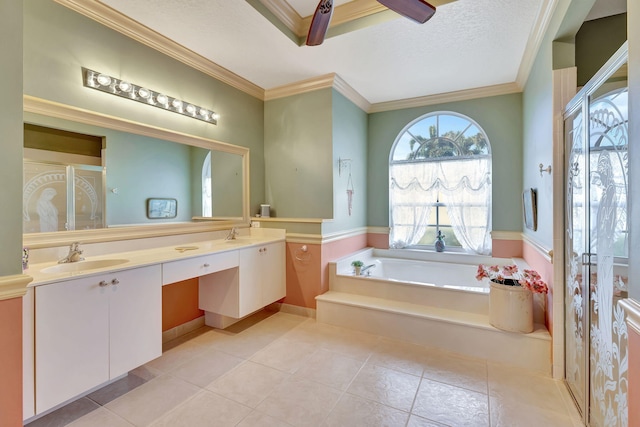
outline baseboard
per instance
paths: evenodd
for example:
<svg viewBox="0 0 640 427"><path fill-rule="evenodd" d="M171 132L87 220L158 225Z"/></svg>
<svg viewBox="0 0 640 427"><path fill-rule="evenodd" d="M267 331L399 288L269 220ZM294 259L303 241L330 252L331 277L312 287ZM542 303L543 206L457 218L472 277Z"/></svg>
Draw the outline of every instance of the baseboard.
<svg viewBox="0 0 640 427"><path fill-rule="evenodd" d="M170 341L194 331L200 328L205 325L205 316L201 316L197 318L182 324L163 332L162 335L162 342L163 344Z"/></svg>
<svg viewBox="0 0 640 427"><path fill-rule="evenodd" d="M284 303L274 303L266 307L266 309L274 311L279 311L285 313L292 314L315 319L316 317L316 310L311 308L298 306Z"/></svg>

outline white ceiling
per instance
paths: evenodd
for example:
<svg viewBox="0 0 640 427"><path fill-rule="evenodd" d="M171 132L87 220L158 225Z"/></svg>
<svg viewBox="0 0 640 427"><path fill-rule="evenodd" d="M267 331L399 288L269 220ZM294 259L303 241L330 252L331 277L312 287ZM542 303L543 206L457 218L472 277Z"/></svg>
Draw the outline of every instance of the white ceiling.
<svg viewBox="0 0 640 427"><path fill-rule="evenodd" d="M520 74L528 72L527 53L531 54L543 19L553 0L459 0L439 7L434 17L422 26L401 17L384 23L327 39L321 46L309 47L295 44L244 0L100 0L105 4L266 90L333 73L337 74L371 104L516 82ZM318 0L288 0L302 17L313 14ZM335 5L349 2L336 0Z"/></svg>

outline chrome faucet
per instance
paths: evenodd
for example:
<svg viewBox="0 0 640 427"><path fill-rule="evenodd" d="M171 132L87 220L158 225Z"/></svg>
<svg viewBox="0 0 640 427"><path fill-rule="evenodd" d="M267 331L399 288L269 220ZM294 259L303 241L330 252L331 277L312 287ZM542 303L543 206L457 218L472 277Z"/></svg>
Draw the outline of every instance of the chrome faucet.
<svg viewBox="0 0 640 427"><path fill-rule="evenodd" d="M375 268L376 266L375 264L371 264L361 268L361 275L364 275L366 271L367 272L367 276L370 276L371 272L369 271L368 270L372 269L370 268Z"/></svg>
<svg viewBox="0 0 640 427"><path fill-rule="evenodd" d="M70 245L69 252L67 256L59 260L58 263L70 263L82 261L85 259L81 256L83 252L79 247L79 242L75 242Z"/></svg>
<svg viewBox="0 0 640 427"><path fill-rule="evenodd" d="M232 227L229 233L226 237L225 240L235 240L237 235L239 234L235 227Z"/></svg>

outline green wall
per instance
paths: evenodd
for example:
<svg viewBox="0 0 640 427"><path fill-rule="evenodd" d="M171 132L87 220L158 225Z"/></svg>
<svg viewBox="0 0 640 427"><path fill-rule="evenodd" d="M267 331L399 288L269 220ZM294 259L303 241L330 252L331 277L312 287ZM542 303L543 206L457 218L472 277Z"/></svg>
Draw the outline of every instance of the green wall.
<svg viewBox="0 0 640 427"><path fill-rule="evenodd" d="M406 125L424 114L440 111L451 111L466 115L477 122L485 131L490 141L492 153L492 212L493 230L506 231L520 231L522 227L521 197L522 189L522 95L518 93L486 98L370 114L369 121L368 173L368 225L389 227L389 183L388 168L390 151L396 138Z"/></svg>
<svg viewBox="0 0 640 427"><path fill-rule="evenodd" d="M0 182L3 183L1 197L3 208L0 214L0 276L20 274L22 270L21 258L22 252L22 178L23 134L22 113L22 22L21 18L23 6L22 1L0 0L0 41L0 54L2 58L2 68L0 85L3 101L0 107L0 145L1 149L0 164Z"/></svg>
<svg viewBox="0 0 640 427"><path fill-rule="evenodd" d="M29 95L110 115L250 148L251 202L253 207L264 201L264 158L263 147L264 113L262 101L187 66L50 0L24 0L24 93ZM97 70L168 94L205 107L209 107L221 115L217 126L86 88L82 86L81 66Z"/></svg>
<svg viewBox="0 0 640 427"><path fill-rule="evenodd" d="M265 102L265 123L264 146L266 175L265 180L266 203L271 204L271 216L291 218L333 218L332 125L332 89L323 89L315 91L286 97ZM258 206L253 206L252 214L258 213Z"/></svg>
<svg viewBox="0 0 640 427"><path fill-rule="evenodd" d="M332 118L333 140L332 148L333 164L332 163L334 203L333 221L323 224L323 234L367 226L367 138L368 115L362 110L341 94L333 89L332 98ZM348 189L353 189L351 208L351 213L349 213ZM345 159L342 170L338 169L340 159Z"/></svg>
<svg viewBox="0 0 640 427"><path fill-rule="evenodd" d="M577 33L575 39L575 60L577 68L577 82L579 87L584 86L620 47L627 39L627 14L621 14L585 22Z"/></svg>
<svg viewBox="0 0 640 427"><path fill-rule="evenodd" d="M523 94L523 178L524 188L535 188L538 193L538 227L536 231L524 229L525 235L548 248L553 248L553 209L563 209L563 206L557 207L553 205L553 178L546 173L541 176L538 165L542 163L545 167L553 163L554 148L562 152L562 147L554 147L553 118L553 70L575 64L574 50L569 47L574 43L574 38L595 0L578 1L560 0L546 32L528 78ZM559 239L564 236L554 236Z"/></svg>

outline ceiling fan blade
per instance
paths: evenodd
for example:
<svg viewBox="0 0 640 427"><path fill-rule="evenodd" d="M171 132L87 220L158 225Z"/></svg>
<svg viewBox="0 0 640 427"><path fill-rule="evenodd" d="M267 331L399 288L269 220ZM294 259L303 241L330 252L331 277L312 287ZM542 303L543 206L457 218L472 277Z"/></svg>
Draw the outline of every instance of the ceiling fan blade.
<svg viewBox="0 0 640 427"><path fill-rule="evenodd" d="M422 24L429 20L436 12L436 8L430 4L423 0L378 0L378 2L401 15L418 23Z"/></svg>
<svg viewBox="0 0 640 427"><path fill-rule="evenodd" d="M307 36L306 45L310 46L314 46L322 44L324 40L333 12L333 0L320 0L312 19Z"/></svg>

